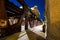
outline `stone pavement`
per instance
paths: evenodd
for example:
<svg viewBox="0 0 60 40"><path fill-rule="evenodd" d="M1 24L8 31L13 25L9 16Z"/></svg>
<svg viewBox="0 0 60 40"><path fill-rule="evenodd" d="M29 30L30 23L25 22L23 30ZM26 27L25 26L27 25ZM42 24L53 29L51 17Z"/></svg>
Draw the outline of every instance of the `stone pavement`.
<svg viewBox="0 0 60 40"><path fill-rule="evenodd" d="M41 36L40 36L33 32L29 30L28 30L21 32L19 36L18 35L18 40L46 40Z"/></svg>
<svg viewBox="0 0 60 40"><path fill-rule="evenodd" d="M34 36L32 36L31 38L30 37L31 35L36 35L36 36L39 36L40 38L45 39L46 38L45 33L41 32L42 31L42 27L43 25L40 25L32 28L30 28L30 26L28 28L29 29L29 32L28 31L25 31L25 27L23 26L21 27L21 32L20 35L18 36L18 40L30 40L30 39L32 40L33 39L34 39ZM33 38L31 39L31 38ZM36 39L38 39L36 38Z"/></svg>
<svg viewBox="0 0 60 40"><path fill-rule="evenodd" d="M29 40L28 36L26 32L27 31L24 31L20 33L18 40Z"/></svg>

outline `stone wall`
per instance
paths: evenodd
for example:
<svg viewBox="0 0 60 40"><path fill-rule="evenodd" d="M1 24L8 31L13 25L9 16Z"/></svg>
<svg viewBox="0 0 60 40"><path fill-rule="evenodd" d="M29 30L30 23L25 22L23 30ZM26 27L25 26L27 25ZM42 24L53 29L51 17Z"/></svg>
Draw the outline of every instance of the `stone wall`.
<svg viewBox="0 0 60 40"><path fill-rule="evenodd" d="M46 14L48 21L48 30L46 31L48 31L47 35L48 33L47 39L50 40L60 40L60 0L47 0L46 3L47 1L46 5L47 3L47 9L46 7L47 11L47 16Z"/></svg>
<svg viewBox="0 0 60 40"><path fill-rule="evenodd" d="M5 5L4 0L0 0L0 26L6 26L7 24L7 16L5 8L5 7L4 3Z"/></svg>
<svg viewBox="0 0 60 40"><path fill-rule="evenodd" d="M7 19L7 15L5 11L7 10L5 10L5 6L4 3L5 5L4 0L0 0L0 19Z"/></svg>

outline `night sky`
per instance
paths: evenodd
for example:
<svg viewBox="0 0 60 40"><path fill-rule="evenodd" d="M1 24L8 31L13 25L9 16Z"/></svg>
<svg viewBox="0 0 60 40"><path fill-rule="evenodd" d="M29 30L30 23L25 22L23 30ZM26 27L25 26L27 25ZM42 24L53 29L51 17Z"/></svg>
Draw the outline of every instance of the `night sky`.
<svg viewBox="0 0 60 40"><path fill-rule="evenodd" d="M38 9L40 13L40 19L42 19L43 21L44 17L44 10L45 4L45 0L24 0L28 6L29 7L31 8L32 7L36 5L37 7L38 5ZM18 3L17 0L9 0L9 1L14 3L16 6L20 7L22 5Z"/></svg>

